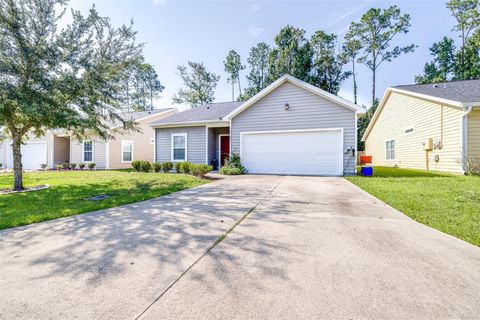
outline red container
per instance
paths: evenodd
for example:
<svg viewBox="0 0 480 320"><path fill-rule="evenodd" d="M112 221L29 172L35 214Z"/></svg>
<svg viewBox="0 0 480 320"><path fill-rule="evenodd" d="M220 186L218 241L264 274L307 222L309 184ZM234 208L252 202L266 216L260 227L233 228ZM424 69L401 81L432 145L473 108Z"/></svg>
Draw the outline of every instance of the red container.
<svg viewBox="0 0 480 320"><path fill-rule="evenodd" d="M371 164L372 162L372 156L360 156L360 163L363 164Z"/></svg>

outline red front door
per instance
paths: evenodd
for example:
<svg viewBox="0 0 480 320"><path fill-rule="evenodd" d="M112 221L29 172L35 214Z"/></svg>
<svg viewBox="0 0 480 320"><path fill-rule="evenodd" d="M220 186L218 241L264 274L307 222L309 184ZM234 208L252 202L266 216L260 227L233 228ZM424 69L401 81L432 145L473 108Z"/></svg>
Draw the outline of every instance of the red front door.
<svg viewBox="0 0 480 320"><path fill-rule="evenodd" d="M225 163L225 159L228 159L230 152L230 137L228 136L220 136L220 164L222 167Z"/></svg>

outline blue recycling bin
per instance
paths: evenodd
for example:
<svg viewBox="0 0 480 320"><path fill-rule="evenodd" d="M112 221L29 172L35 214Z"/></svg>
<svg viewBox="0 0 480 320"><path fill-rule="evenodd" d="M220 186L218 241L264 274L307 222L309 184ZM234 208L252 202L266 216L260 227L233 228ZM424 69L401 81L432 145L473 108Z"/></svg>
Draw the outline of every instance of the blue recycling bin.
<svg viewBox="0 0 480 320"><path fill-rule="evenodd" d="M369 166L363 166L361 169L361 174L364 176L373 176L373 167Z"/></svg>

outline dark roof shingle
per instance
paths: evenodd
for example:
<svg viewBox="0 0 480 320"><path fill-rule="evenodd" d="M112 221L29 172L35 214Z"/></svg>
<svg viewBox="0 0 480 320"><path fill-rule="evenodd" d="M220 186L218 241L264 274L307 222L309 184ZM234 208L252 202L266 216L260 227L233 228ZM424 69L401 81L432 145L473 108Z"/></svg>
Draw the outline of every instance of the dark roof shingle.
<svg viewBox="0 0 480 320"><path fill-rule="evenodd" d="M121 118L127 121L133 120L134 121L153 115L169 111L175 109L173 108L164 108L160 109L155 109L147 111L127 112L123 112L118 114ZM108 120L107 125L111 127L119 126L121 123L118 121L109 121Z"/></svg>
<svg viewBox="0 0 480 320"><path fill-rule="evenodd" d="M240 102L234 101L233 102L213 103L205 104L200 106L196 108L189 109L151 123L151 125L171 124L189 122L195 122L221 120L244 102Z"/></svg>
<svg viewBox="0 0 480 320"><path fill-rule="evenodd" d="M411 85L394 86L393 88L431 96L434 97L450 100L462 103L467 103L480 102L480 80L465 80L463 81L456 81L433 84Z"/></svg>

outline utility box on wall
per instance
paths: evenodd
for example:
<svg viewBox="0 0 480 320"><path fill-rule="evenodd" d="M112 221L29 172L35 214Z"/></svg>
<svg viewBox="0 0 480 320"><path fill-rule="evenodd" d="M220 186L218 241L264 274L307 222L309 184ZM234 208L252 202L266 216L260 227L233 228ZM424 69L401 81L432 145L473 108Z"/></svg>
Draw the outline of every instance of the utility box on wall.
<svg viewBox="0 0 480 320"><path fill-rule="evenodd" d="M429 151L433 149L433 138L427 138L424 143L424 150Z"/></svg>

